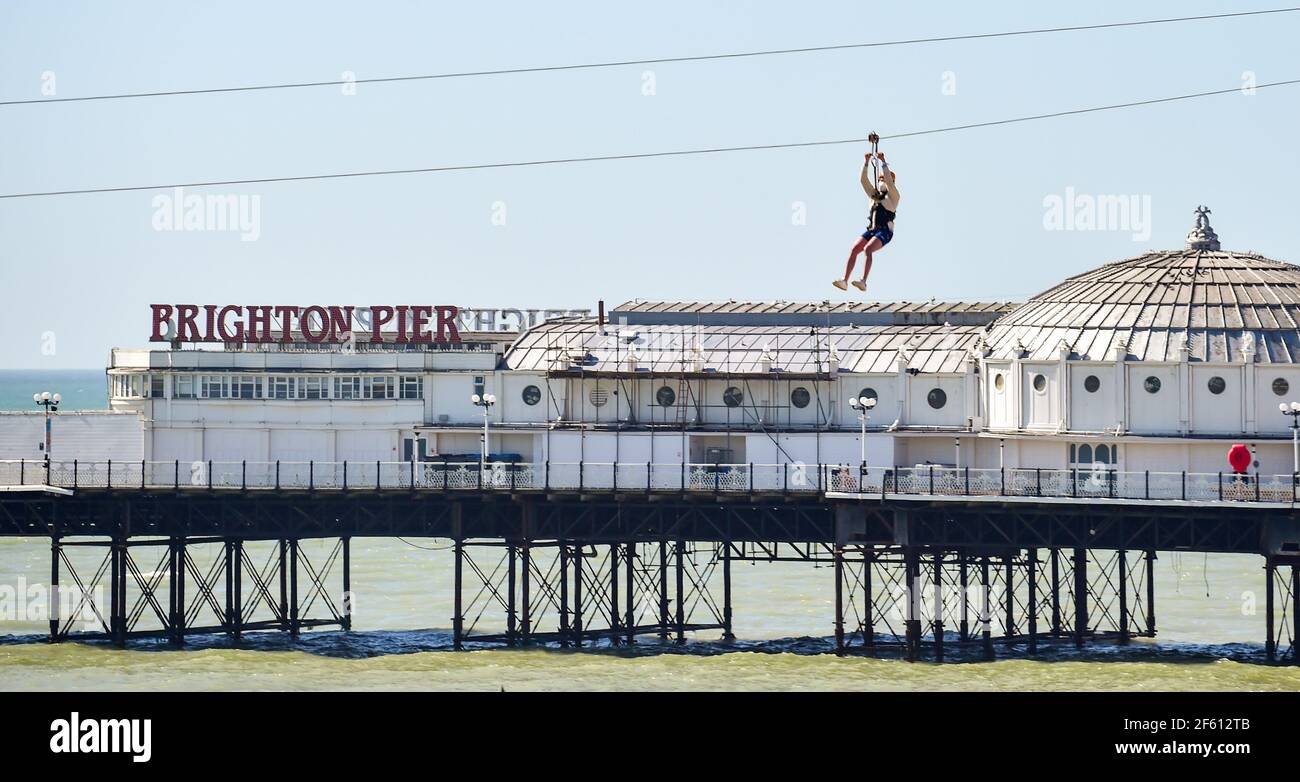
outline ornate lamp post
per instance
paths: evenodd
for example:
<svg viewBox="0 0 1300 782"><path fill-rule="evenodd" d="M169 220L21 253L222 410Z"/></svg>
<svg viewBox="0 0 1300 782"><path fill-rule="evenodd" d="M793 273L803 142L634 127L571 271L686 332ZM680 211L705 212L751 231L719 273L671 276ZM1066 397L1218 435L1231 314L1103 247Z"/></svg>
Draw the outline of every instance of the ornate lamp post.
<svg viewBox="0 0 1300 782"><path fill-rule="evenodd" d="M863 396L851 399L849 403L851 408L857 411L861 427L861 459L860 466L861 474L865 475L867 471L866 440L866 433L870 410L876 405L877 399Z"/></svg>
<svg viewBox="0 0 1300 782"><path fill-rule="evenodd" d="M1285 415L1290 416L1292 421L1291 426L1293 438L1293 474L1300 473L1300 402L1291 402L1290 404L1286 403L1280 403L1279 408L1280 412Z"/></svg>
<svg viewBox="0 0 1300 782"><path fill-rule="evenodd" d="M52 414L57 413L58 407L61 401L61 394L46 391L33 394L33 400L36 404L44 409L45 420L44 461L45 484L50 485L51 457L50 452L51 446Z"/></svg>
<svg viewBox="0 0 1300 782"><path fill-rule="evenodd" d="M481 407L483 412L483 430L480 467L481 472L486 472L489 449L489 410L497 401L493 394L485 394L481 395L476 393L471 396L471 403Z"/></svg>

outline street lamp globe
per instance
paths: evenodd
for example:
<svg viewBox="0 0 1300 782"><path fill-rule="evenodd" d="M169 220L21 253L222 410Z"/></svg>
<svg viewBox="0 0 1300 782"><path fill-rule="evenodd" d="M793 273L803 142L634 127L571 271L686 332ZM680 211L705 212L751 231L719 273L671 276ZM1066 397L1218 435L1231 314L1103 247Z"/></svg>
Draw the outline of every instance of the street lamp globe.
<svg viewBox="0 0 1300 782"><path fill-rule="evenodd" d="M1295 412L1300 412L1300 402L1291 402L1291 410Z"/></svg>
<svg viewBox="0 0 1300 782"><path fill-rule="evenodd" d="M53 393L52 399L55 404L59 404L61 401L61 394L57 393Z"/></svg>
<svg viewBox="0 0 1300 782"><path fill-rule="evenodd" d="M1289 412L1289 405L1284 402L1279 404L1279 410L1285 414Z"/></svg>
<svg viewBox="0 0 1300 782"><path fill-rule="evenodd" d="M41 400L41 396L40 392L38 392L33 394L33 401L39 403Z"/></svg>
<svg viewBox="0 0 1300 782"><path fill-rule="evenodd" d="M476 393L471 395L470 399L473 404L480 404L482 400L479 394Z"/></svg>
<svg viewBox="0 0 1300 782"><path fill-rule="evenodd" d="M46 391L47 392L42 392L41 397L41 401L48 401L52 398L50 392Z"/></svg>
<svg viewBox="0 0 1300 782"><path fill-rule="evenodd" d="M876 399L866 397L862 397L860 400L861 404L864 409L872 409L876 404Z"/></svg>
<svg viewBox="0 0 1300 782"><path fill-rule="evenodd" d="M490 405L495 404L496 400L495 395L491 394L487 394L485 398L485 402Z"/></svg>

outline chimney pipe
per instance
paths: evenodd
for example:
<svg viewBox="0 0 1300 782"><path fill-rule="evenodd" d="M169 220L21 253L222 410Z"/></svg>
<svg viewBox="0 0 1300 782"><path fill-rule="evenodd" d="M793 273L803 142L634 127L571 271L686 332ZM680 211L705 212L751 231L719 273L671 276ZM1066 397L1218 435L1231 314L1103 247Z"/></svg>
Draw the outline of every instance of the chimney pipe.
<svg viewBox="0 0 1300 782"><path fill-rule="evenodd" d="M598 300L598 326L601 331L603 331L605 324L605 304L603 300Z"/></svg>

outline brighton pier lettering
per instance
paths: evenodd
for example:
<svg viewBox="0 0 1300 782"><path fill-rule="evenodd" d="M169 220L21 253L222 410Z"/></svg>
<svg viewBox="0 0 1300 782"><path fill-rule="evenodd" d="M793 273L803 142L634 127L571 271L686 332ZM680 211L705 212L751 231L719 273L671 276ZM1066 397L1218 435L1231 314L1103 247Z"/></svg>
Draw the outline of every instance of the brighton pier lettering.
<svg viewBox="0 0 1300 782"><path fill-rule="evenodd" d="M456 343L462 341L457 326L458 307L448 305L373 305L369 307L336 306L152 304L152 342L289 343L301 340L311 344L346 342L350 336L368 332L372 343Z"/></svg>

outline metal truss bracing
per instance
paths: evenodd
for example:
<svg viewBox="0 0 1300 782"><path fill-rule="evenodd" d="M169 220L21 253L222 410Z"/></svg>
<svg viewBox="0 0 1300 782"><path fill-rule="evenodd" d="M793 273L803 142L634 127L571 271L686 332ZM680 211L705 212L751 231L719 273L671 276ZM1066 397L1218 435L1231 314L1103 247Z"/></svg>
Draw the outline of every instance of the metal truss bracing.
<svg viewBox="0 0 1300 782"><path fill-rule="evenodd" d="M947 551L916 547L846 545L831 548L831 559L835 568L835 649L842 654L856 647L899 646L909 659L918 659L925 645L942 661L947 643L982 643L986 656L993 656L993 643L1020 644L1035 653L1041 640L1072 637L1076 643L1108 637L1121 641L1155 634L1152 588L1148 588L1154 556L1149 552L1066 552L1034 549L996 552Z"/></svg>
<svg viewBox="0 0 1300 782"><path fill-rule="evenodd" d="M1290 557L1271 557L1266 560L1265 571L1266 586L1265 609L1267 632L1265 650L1269 661L1287 661L1300 664L1300 588L1300 558Z"/></svg>
<svg viewBox="0 0 1300 782"><path fill-rule="evenodd" d="M376 490L227 492L85 489L70 496L0 495L0 535L50 537L52 581L68 594L49 630L52 639L163 637L179 644L188 634L279 630L291 633L317 625L351 627L349 540L354 537L447 538L456 550L455 642L627 643L645 635L680 641L693 630L732 630L730 568L733 560L795 560L831 564L836 568L838 649L898 644L914 659L930 648L941 659L946 643L1021 644L1032 653L1046 637L1075 642L1151 636L1156 632L1153 565L1157 551L1249 553L1266 557L1268 656L1295 661L1297 631L1295 542L1300 526L1291 510L1033 503L863 501L817 496L680 496L625 493L479 494ZM343 599L334 582L341 572Z"/></svg>
<svg viewBox="0 0 1300 782"><path fill-rule="evenodd" d="M549 643L577 647L603 639L613 645L634 644L639 636L655 635L662 641L684 642L688 632L717 629L730 637L731 591L729 548L720 544L697 544L685 541L586 543L568 540L514 540L508 541L454 540L453 646L460 650L467 642L518 645Z"/></svg>
<svg viewBox="0 0 1300 782"><path fill-rule="evenodd" d="M202 537L79 539L51 538L51 582L54 595L49 632L51 641L105 639L121 645L134 638L161 638L181 645L187 635L224 633L238 639L243 632L278 629L296 635L302 628L335 625L347 630L351 623L350 578L350 542L345 538L305 542L296 538L262 541ZM341 572L342 597L336 601L329 586L335 572ZM312 619L313 609L323 615Z"/></svg>

